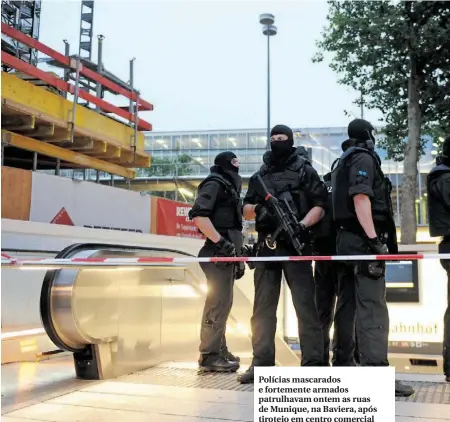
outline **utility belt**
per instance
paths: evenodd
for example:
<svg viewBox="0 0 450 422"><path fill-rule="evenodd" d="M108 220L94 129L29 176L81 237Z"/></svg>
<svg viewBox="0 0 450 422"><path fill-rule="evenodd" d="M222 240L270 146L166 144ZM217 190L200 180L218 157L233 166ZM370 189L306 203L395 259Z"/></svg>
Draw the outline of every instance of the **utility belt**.
<svg viewBox="0 0 450 422"><path fill-rule="evenodd" d="M361 226L345 225L341 225L339 229L340 230L342 230L347 231L362 237L367 238L367 236L364 230ZM389 233L387 229L385 227L375 226L375 231L378 237L381 241L388 238Z"/></svg>
<svg viewBox="0 0 450 422"><path fill-rule="evenodd" d="M281 245L285 246L290 245L290 240L289 238L283 230L277 237L277 245L278 243ZM265 243L266 238L272 234L270 233L263 233L259 232L258 234L258 238L257 243Z"/></svg>

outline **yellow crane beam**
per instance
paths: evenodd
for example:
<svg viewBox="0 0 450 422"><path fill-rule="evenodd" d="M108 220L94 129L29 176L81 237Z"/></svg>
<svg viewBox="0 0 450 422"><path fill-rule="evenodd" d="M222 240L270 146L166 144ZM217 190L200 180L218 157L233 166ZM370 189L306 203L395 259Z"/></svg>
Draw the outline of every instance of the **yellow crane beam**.
<svg viewBox="0 0 450 422"><path fill-rule="evenodd" d="M6 130L2 130L2 141L8 145L38 153L47 156L60 159L60 160L76 164L86 168L94 168L101 171L127 178L134 179L136 174L134 170L127 169L115 164L111 163L73 151L69 150L31 138Z"/></svg>
<svg viewBox="0 0 450 422"><path fill-rule="evenodd" d="M27 131L30 137L36 136L47 142L69 143L71 139L71 125L74 124L74 138L85 138L86 143L90 140L107 143L113 151L119 150L134 154L133 146L129 144L135 133L134 128L80 105L74 105L72 101L17 77L12 74L2 72L1 94L2 112L2 128L7 130L20 131ZM137 160L135 168L143 162L144 166L150 165L150 155L144 151L145 147L145 137L143 132L137 130L135 143ZM47 130L38 129L43 125L48 126ZM112 158L121 158L116 152ZM75 116L72 112L76 109ZM32 135L32 130L37 130Z"/></svg>

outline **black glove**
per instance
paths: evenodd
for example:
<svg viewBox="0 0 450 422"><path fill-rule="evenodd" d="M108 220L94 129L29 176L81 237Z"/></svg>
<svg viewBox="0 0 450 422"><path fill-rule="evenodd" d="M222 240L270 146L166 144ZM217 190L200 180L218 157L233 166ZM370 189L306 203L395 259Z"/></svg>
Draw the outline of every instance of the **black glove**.
<svg viewBox="0 0 450 422"><path fill-rule="evenodd" d="M235 268L235 280L239 280L240 279L244 276L245 272L245 263L243 262L237 262Z"/></svg>
<svg viewBox="0 0 450 422"><path fill-rule="evenodd" d="M305 236L309 235L309 229L302 223L301 223L296 227L295 231L297 236L299 236L300 238L307 237Z"/></svg>
<svg viewBox="0 0 450 422"><path fill-rule="evenodd" d="M252 257L256 256L256 252L255 245L244 245L242 248L241 255L244 257ZM255 268L255 263L252 261L247 261L248 268L251 269L251 270Z"/></svg>
<svg viewBox="0 0 450 422"><path fill-rule="evenodd" d="M268 224L273 221L273 216L271 212L264 206L260 204L257 204L255 208L255 213L256 215L255 222L263 224Z"/></svg>
<svg viewBox="0 0 450 422"><path fill-rule="evenodd" d="M234 244L227 240L223 237L221 237L219 241L216 243L217 253L216 251L216 256L234 257L236 256L236 252Z"/></svg>
<svg viewBox="0 0 450 422"><path fill-rule="evenodd" d="M389 250L386 244L384 244L377 238L379 237L374 237L376 238L369 239L369 243L370 247L375 254L380 255L389 255Z"/></svg>

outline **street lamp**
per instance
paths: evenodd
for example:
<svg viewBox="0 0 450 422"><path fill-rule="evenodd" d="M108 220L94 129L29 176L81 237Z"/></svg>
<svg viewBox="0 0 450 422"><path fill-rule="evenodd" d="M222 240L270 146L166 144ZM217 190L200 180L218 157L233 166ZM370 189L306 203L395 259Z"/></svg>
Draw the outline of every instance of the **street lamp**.
<svg viewBox="0 0 450 422"><path fill-rule="evenodd" d="M277 27L273 25L275 21L274 15L270 14L260 14L260 22L263 26L262 32L267 38L267 149L270 149L270 94L270 37L277 34Z"/></svg>

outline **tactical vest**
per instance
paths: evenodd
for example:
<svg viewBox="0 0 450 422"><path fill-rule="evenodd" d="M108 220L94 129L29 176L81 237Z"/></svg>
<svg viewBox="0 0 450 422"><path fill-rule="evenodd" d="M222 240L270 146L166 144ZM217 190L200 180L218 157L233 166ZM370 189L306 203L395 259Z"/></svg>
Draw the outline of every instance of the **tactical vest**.
<svg viewBox="0 0 450 422"><path fill-rule="evenodd" d="M432 237L439 236L450 236L450 198L447 198L447 203L444 202L438 192L434 191L436 187L432 186L432 182L445 174L450 173L450 166L440 164L431 170L427 177L428 204L429 226L430 234Z"/></svg>
<svg viewBox="0 0 450 422"><path fill-rule="evenodd" d="M358 147L349 147L341 156L338 164L332 173L333 196L332 200L334 220L339 224L345 226L351 226L355 225L359 226L354 206L353 199L349 195L349 171L348 158L355 153L365 153L370 155L373 159L376 174L373 187L372 188L374 197L371 200L372 217L376 225L382 225L392 219L393 212L391 198L392 185L389 179L384 176L378 159L369 149Z"/></svg>
<svg viewBox="0 0 450 422"><path fill-rule="evenodd" d="M305 192L304 180L304 175L305 171L304 167L306 162L301 156L297 155L295 160L282 171L275 171L275 169L264 164L260 168L259 173L269 192L275 197L279 199L285 197L288 201L292 209L297 212L297 216L300 220L307 214L310 209ZM259 196L264 198L264 194L261 188L256 181L256 190ZM255 227L257 231L265 231L259 229L259 227Z"/></svg>
<svg viewBox="0 0 450 422"><path fill-rule="evenodd" d="M242 202L239 195L234 186L233 183L219 173L211 173L199 184L199 190L206 182L215 181L223 188L225 195L218 195L210 220L217 231L222 234L227 233L228 230L242 230Z"/></svg>
<svg viewBox="0 0 450 422"><path fill-rule="evenodd" d="M324 181L328 193L327 200L327 208L324 216L318 223L311 227L312 232L316 240L317 239L322 239L326 240L335 241L335 225L333 217L332 204L332 188L331 181Z"/></svg>

